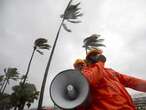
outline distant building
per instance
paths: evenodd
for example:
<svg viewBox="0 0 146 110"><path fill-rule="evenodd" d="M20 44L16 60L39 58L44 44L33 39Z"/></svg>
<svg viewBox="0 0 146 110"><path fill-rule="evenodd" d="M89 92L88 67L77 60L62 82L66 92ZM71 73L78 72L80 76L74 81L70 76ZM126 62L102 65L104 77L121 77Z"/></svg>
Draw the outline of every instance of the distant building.
<svg viewBox="0 0 146 110"><path fill-rule="evenodd" d="M137 110L146 110L146 93L142 93L140 94L135 94L133 97L133 101L135 105L137 108Z"/></svg>

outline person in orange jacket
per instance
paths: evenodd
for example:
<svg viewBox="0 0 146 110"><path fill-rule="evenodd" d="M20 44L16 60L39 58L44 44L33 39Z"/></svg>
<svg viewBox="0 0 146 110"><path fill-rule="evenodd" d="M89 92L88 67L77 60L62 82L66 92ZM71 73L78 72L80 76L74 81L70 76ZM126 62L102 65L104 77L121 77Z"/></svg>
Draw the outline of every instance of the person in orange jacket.
<svg viewBox="0 0 146 110"><path fill-rule="evenodd" d="M106 59L104 55L102 55L102 51L100 54L98 50L94 49L89 52L86 57L86 61L88 64L88 66L86 66L82 67L81 71L82 73L87 79L90 85L90 102L88 107L87 108L82 106L78 107L77 110L136 110L136 108L133 103L131 96L130 96L125 88L126 87L128 87L137 90L137 91L146 92L146 80L144 80L130 76L123 74L120 73L114 70L109 68L105 68L104 65L106 61Z"/></svg>

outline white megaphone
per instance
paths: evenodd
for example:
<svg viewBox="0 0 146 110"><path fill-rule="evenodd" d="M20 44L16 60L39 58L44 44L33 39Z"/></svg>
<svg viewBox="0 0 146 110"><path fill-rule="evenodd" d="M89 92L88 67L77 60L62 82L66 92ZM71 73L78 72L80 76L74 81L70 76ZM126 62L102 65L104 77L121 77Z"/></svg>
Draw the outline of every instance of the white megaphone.
<svg viewBox="0 0 146 110"><path fill-rule="evenodd" d="M52 100L54 104L60 108L62 108L66 110L73 109L83 104L87 100L89 93L89 86L88 82L84 76L78 71L76 70L71 69L60 72L58 75L57 74L51 83L50 90L50 95Z"/></svg>

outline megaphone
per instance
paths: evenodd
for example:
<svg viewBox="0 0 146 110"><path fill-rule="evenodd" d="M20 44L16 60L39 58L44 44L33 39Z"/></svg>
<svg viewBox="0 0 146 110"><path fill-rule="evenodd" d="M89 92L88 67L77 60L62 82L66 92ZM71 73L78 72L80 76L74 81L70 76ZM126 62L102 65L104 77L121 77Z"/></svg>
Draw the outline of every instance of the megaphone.
<svg viewBox="0 0 146 110"><path fill-rule="evenodd" d="M65 110L73 109L83 104L84 104L88 97L89 93L89 85L87 80L86 79L79 71L71 69L70 69L63 71L56 75L54 79L52 81L50 87L50 95L52 100L54 104L60 108L67 109Z"/></svg>

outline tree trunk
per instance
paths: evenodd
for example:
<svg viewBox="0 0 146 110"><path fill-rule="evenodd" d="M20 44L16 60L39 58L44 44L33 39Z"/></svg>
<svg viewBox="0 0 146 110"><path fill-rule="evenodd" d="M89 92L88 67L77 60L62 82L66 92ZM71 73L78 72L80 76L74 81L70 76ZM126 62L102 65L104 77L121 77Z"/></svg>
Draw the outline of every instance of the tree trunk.
<svg viewBox="0 0 146 110"><path fill-rule="evenodd" d="M23 103L22 106L22 110L24 109L25 103Z"/></svg>
<svg viewBox="0 0 146 110"><path fill-rule="evenodd" d="M18 106L18 110L22 110L22 109L21 105L19 108Z"/></svg>
<svg viewBox="0 0 146 110"><path fill-rule="evenodd" d="M25 77L22 83L22 87L24 85L28 76L28 75L30 68L31 63L35 52L36 48L34 47L31 57L29 62L25 76Z"/></svg>
<svg viewBox="0 0 146 110"><path fill-rule="evenodd" d="M38 110L40 110L41 106L42 108L42 104L44 93L44 91L45 87L48 74L48 73L50 66L53 55L56 45L59 35L62 25L64 21L64 19L63 19L59 28L55 41L51 52L47 66L45 72L43 79L42 85L41 88L39 101L38 106Z"/></svg>
<svg viewBox="0 0 146 110"><path fill-rule="evenodd" d="M14 110L17 110L17 106L16 107L15 105Z"/></svg>
<svg viewBox="0 0 146 110"><path fill-rule="evenodd" d="M7 79L4 87L1 93L3 94L5 90L8 83L8 80L10 79Z"/></svg>
<svg viewBox="0 0 146 110"><path fill-rule="evenodd" d="M0 89L0 91L1 93L4 86L6 80L4 80Z"/></svg>
<svg viewBox="0 0 146 110"><path fill-rule="evenodd" d="M18 110L23 110L25 105L25 102L21 104L20 105L18 108Z"/></svg>
<svg viewBox="0 0 146 110"><path fill-rule="evenodd" d="M54 43L53 47L52 48L50 56L46 67L45 73L43 79L43 81L41 87L40 96L38 104L38 109L36 110L40 110L42 106L43 99L45 87L48 74L48 73L50 66L53 55L56 45L59 35L62 25L63 24L65 19L63 18L58 30ZM71 4L72 0L70 0L70 1L67 6L67 8L66 7L64 14L66 11L66 10L70 4Z"/></svg>
<svg viewBox="0 0 146 110"><path fill-rule="evenodd" d="M86 54L87 56L87 48L85 48Z"/></svg>

